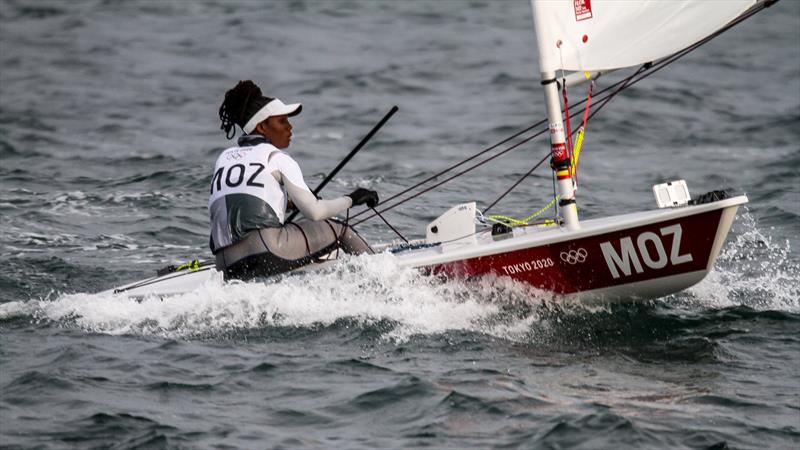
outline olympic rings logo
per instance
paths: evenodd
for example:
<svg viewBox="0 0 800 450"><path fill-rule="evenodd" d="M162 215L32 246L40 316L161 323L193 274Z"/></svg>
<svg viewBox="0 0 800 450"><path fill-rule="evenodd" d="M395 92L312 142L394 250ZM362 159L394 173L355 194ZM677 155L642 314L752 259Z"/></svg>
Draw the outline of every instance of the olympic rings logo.
<svg viewBox="0 0 800 450"><path fill-rule="evenodd" d="M567 252L560 252L560 259L565 262L572 265L585 262L588 255L588 252L584 248L580 248L576 250L572 249Z"/></svg>

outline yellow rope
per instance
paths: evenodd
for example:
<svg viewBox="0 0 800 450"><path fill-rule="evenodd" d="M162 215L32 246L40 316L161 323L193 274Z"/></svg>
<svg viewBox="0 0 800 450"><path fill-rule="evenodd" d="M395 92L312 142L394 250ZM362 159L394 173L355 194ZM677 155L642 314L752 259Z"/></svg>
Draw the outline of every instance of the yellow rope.
<svg viewBox="0 0 800 450"><path fill-rule="evenodd" d="M575 174L578 166L578 162L579 158L584 137L584 127L580 127L578 131L576 136L576 140L573 152L572 165L572 173Z"/></svg>
<svg viewBox="0 0 800 450"><path fill-rule="evenodd" d="M552 207L553 207L557 199L557 197L551 200L548 204L535 213L523 219L516 219L511 217L499 215L492 215L486 217L491 220L513 226L522 225L528 225L531 220L537 217ZM571 172L573 176L576 172L583 142L585 129L582 125L577 132L572 161L571 166ZM555 224L555 221L551 220L546 220L541 226L550 226Z"/></svg>
<svg viewBox="0 0 800 450"><path fill-rule="evenodd" d="M528 225L531 220L537 217L549 209L556 203L557 197L553 199L546 205L538 211L524 219L516 219L511 217L499 215L492 215L486 217L489 219L495 221L504 223L510 225ZM551 221L547 221L544 223L548 226L556 222Z"/></svg>
<svg viewBox="0 0 800 450"><path fill-rule="evenodd" d="M196 259L190 262L189 262L177 267L175 270L176 272L181 270L188 269L190 272L198 270L200 266L199 260Z"/></svg>

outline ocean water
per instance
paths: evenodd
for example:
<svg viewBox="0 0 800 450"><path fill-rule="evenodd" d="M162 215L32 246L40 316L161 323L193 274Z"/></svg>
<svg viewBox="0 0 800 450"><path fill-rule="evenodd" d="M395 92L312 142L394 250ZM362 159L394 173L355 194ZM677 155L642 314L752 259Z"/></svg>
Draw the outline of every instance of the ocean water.
<svg viewBox="0 0 800 450"><path fill-rule="evenodd" d="M381 1L215 2L0 0L0 253L7 269L0 273L0 447L9 448L795 448L800 447L800 182L800 2L784 0L615 98L588 126L581 162L579 202L583 218L654 208L651 185L683 177L694 195L721 188L748 196L713 272L697 286L668 297L635 304L582 306L506 280L443 281L394 265L390 257L350 258L327 271L253 283L210 283L178 298L133 302L96 293L153 274L159 267L208 256L207 188L215 155L229 144L219 129L217 110L225 91L241 79L254 79L268 95L304 104L290 149L313 187L394 104L401 109L322 193L331 198L361 186L375 189L385 198L545 117L528 1ZM385 214L406 237L422 237L425 224L456 203L473 200L483 209L547 153L547 142L539 138L500 159ZM550 173L540 169L491 211L522 218L544 206L552 194ZM358 230L374 243L397 238L381 221L370 220ZM571 104L585 98L583 86L570 91ZM598 90L621 78L614 75L598 81Z"/></svg>

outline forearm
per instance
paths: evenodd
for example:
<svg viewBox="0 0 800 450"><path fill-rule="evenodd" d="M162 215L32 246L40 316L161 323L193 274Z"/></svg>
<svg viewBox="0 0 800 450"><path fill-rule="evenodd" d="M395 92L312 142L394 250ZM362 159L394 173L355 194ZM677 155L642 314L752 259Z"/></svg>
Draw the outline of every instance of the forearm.
<svg viewBox="0 0 800 450"><path fill-rule="evenodd" d="M291 200L302 214L309 219L314 220L321 220L333 217L351 207L352 201L349 197L345 196L329 200L319 200L309 191L292 183L284 178L284 185Z"/></svg>

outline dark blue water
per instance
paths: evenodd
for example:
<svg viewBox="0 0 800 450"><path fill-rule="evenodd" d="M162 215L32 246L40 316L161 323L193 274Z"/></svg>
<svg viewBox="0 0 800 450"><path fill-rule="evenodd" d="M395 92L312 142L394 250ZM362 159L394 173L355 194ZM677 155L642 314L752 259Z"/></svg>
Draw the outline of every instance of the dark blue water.
<svg viewBox="0 0 800 450"><path fill-rule="evenodd" d="M683 293L641 304L580 306L503 280L447 282L394 266L390 258L352 259L326 272L259 283L212 286L166 301L131 302L94 293L149 275L162 266L208 256L206 198L213 159L228 143L218 128L217 109L225 91L241 79L253 79L270 95L304 103L291 149L313 187L395 103L401 110L323 193L333 197L365 185L387 197L544 117L529 2L302 2L0 1L0 255L5 263L0 281L0 444L5 448L795 448L800 447L800 226L800 2L784 0L616 98L590 123L581 160L579 203L584 219L654 208L650 185L683 177L695 195L721 187L750 196L710 277ZM547 143L539 139L497 161L388 213L385 217L408 237L422 237L425 224L456 203L473 200L483 209L546 153ZM552 194L550 174L539 170L492 211L522 218L539 209ZM396 239L380 221L368 221L359 230L373 242ZM586 94L580 86L569 93L575 103ZM598 90L620 78L599 81Z"/></svg>

